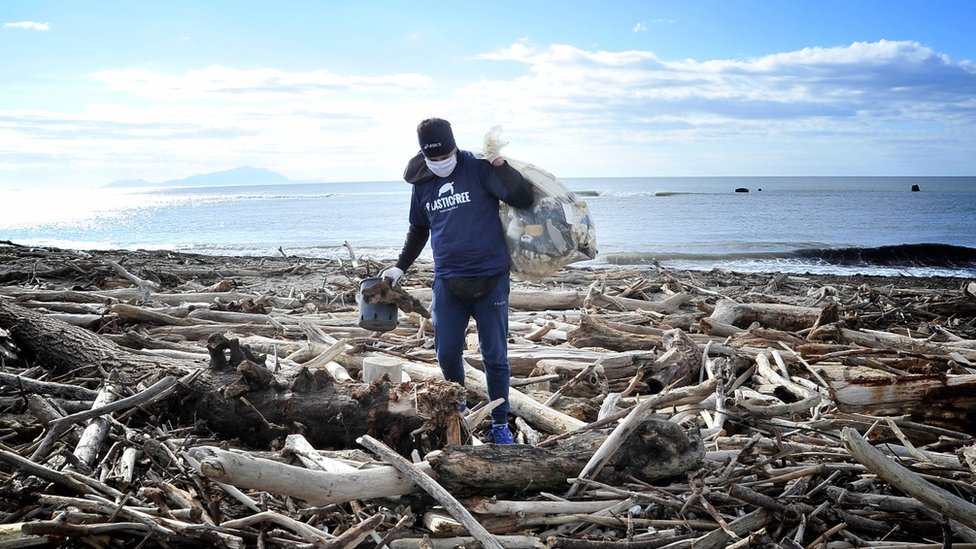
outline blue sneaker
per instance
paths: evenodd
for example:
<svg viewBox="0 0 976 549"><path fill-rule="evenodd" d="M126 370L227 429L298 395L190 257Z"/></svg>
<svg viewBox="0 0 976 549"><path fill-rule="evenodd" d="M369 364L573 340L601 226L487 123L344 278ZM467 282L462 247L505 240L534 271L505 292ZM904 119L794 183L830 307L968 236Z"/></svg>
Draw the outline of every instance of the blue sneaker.
<svg viewBox="0 0 976 549"><path fill-rule="evenodd" d="M495 444L504 444L506 445L514 443L514 438L507 424L503 424L499 425L492 425L491 432L491 436Z"/></svg>
<svg viewBox="0 0 976 549"><path fill-rule="evenodd" d="M459 406L459 410L462 414L467 412L468 411L468 407L467 406L466 401L462 401Z"/></svg>

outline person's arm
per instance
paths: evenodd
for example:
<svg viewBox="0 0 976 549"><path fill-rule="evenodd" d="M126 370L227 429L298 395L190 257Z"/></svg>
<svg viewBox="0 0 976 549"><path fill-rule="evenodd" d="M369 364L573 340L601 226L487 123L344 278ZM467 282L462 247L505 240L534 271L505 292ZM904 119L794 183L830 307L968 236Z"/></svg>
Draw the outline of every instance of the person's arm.
<svg viewBox="0 0 976 549"><path fill-rule="evenodd" d="M495 173L504 185L505 193L499 199L516 208L528 208L533 204L534 200L533 186L525 179L523 175L509 164L504 158L499 157L490 161Z"/></svg>
<svg viewBox="0 0 976 549"><path fill-rule="evenodd" d="M380 278L389 278L391 281L391 286L397 286L400 280L422 251L426 243L429 236L429 228L412 224L409 227L405 241L395 266L389 268L380 273Z"/></svg>
<svg viewBox="0 0 976 549"><path fill-rule="evenodd" d="M414 262L423 250L428 240L430 232L429 227L410 224L405 241L395 266L405 272Z"/></svg>
<svg viewBox="0 0 976 549"><path fill-rule="evenodd" d="M423 214L423 208L419 205L416 186L411 193L409 216L410 222L404 243L395 265L383 271L380 276L384 278L390 278L393 286L397 285L407 269L411 266L423 250L429 238L430 229ZM411 159L410 165L416 165L415 159Z"/></svg>

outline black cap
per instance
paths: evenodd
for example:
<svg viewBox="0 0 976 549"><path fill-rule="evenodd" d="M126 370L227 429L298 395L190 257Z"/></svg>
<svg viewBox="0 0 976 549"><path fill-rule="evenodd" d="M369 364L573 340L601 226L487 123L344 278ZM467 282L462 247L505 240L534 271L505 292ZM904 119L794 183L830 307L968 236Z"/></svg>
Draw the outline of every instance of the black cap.
<svg viewBox="0 0 976 549"><path fill-rule="evenodd" d="M438 118L431 118L421 121L417 128L418 139L421 151L425 157L429 158L447 155L455 149L456 145L450 123L446 120Z"/></svg>

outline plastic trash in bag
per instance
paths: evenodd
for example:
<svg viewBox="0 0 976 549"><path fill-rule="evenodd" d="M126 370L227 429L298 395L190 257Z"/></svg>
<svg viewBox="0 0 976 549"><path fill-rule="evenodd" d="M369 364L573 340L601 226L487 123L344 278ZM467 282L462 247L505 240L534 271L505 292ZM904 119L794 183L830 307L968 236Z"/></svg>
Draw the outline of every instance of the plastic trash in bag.
<svg viewBox="0 0 976 549"><path fill-rule="evenodd" d="M595 227L587 205L570 191L552 174L532 164L505 156L506 160L534 187L535 200L532 207L523 209L513 207L502 202L499 213L505 233L512 273L524 280L538 282L552 275L563 266L578 261L595 258L597 253ZM500 140L501 127L495 126L486 134L481 157L487 158L499 152L509 142Z"/></svg>

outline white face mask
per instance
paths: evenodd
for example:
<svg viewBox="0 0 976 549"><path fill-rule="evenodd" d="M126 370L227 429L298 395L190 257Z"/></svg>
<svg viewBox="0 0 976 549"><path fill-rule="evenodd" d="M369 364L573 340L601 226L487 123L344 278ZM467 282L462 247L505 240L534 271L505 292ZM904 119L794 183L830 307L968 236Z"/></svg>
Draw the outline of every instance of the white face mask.
<svg viewBox="0 0 976 549"><path fill-rule="evenodd" d="M447 177L453 172L457 164L456 153L443 160L435 161L425 158L425 162L429 169L438 177Z"/></svg>

